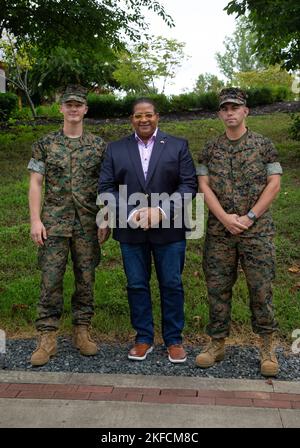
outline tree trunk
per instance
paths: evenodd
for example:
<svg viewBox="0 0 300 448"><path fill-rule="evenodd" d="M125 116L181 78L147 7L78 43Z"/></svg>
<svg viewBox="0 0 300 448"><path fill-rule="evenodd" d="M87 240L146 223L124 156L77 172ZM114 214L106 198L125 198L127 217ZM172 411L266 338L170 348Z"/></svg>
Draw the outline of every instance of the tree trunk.
<svg viewBox="0 0 300 448"><path fill-rule="evenodd" d="M22 110L22 100L20 92L18 92L18 109L21 110Z"/></svg>
<svg viewBox="0 0 300 448"><path fill-rule="evenodd" d="M164 94L166 85L167 78L165 77L163 83L163 85L162 92L160 93Z"/></svg>
<svg viewBox="0 0 300 448"><path fill-rule="evenodd" d="M24 92L28 101L30 108L32 112L34 118L37 118L37 116L35 108L30 96L27 90L25 89L24 88Z"/></svg>

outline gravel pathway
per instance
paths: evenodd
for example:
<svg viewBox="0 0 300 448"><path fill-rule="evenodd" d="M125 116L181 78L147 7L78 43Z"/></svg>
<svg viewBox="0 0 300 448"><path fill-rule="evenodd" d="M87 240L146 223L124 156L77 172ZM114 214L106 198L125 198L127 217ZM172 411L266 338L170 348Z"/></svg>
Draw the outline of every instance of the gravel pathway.
<svg viewBox="0 0 300 448"><path fill-rule="evenodd" d="M30 361L31 352L35 349L36 343L34 339L7 340L6 353L0 360L0 369L33 371L56 372L98 373L109 374L130 374L180 376L196 377L264 379L260 374L259 353L257 348L249 347L227 346L226 351L226 356L225 360L206 370L195 367L195 357L200 352L200 348L187 346L188 358L186 363L175 365L169 362L164 345L157 346L144 362L131 361L126 358L129 345L114 345L102 344L97 355L93 357L84 357L72 346L71 339L66 337L58 337L58 354L52 358L48 364L39 368L31 366ZM282 348L278 348L277 353L280 366L280 371L277 379L291 381L300 379L300 354L286 356Z"/></svg>

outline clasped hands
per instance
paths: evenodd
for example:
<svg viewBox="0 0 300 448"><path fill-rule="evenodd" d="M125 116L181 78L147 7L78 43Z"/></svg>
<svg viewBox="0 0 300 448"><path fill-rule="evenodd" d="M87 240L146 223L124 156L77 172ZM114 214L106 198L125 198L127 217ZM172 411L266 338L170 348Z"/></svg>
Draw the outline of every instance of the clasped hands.
<svg viewBox="0 0 300 448"><path fill-rule="evenodd" d="M242 216L241 217L235 214L226 214L225 218L221 221L225 227L231 234L236 235L240 234L247 230L253 225L253 221L249 219L250 218L246 215Z"/></svg>
<svg viewBox="0 0 300 448"><path fill-rule="evenodd" d="M132 215L129 220L130 225L135 228L141 228L145 231L156 226L161 222L162 218L162 214L161 210L157 207L145 207L135 211Z"/></svg>

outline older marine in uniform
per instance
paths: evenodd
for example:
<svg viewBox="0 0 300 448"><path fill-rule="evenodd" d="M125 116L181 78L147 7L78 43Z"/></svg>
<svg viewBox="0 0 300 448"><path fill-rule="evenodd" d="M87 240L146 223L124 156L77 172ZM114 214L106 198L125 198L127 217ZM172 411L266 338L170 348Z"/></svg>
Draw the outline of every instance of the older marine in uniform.
<svg viewBox="0 0 300 448"><path fill-rule="evenodd" d="M89 329L94 310L93 291L96 267L100 260L100 249L97 238L96 214L98 210L96 204L98 176L105 148L104 140L83 130L83 118L87 111L86 89L80 86L67 86L61 101L61 111L64 117L63 129L49 134L33 144L32 155L28 168L31 173L29 195L31 230L31 237L39 247L38 260L42 275L40 299L36 327L39 333L39 344L31 358L32 365L39 366L47 363L57 350L56 334L63 309L63 280L69 253L71 254L75 279L75 289L72 299L73 342L83 355L94 355L97 351L97 346L90 336ZM40 214L43 182L45 182L45 192L42 212Z"/></svg>
<svg viewBox="0 0 300 448"><path fill-rule="evenodd" d="M275 251L273 242L274 226L269 208L272 202L280 190L280 183L282 170L275 147L269 139L248 129L244 123L249 111L246 105L246 95L241 89L227 88L220 93L220 104L219 117L225 125L225 133L207 144L199 158L199 164L197 171L200 191L204 194L209 210L207 232L204 250L203 267L206 279L210 312L210 320L207 330L212 340L196 359L197 365L203 368L209 367L224 358L225 339L229 334L230 328L232 289L236 281L239 260L245 275L249 292L253 331L261 336L261 373L266 376L275 376L278 372L278 364L274 350L273 335L277 328L272 303L272 284L275 274Z"/></svg>

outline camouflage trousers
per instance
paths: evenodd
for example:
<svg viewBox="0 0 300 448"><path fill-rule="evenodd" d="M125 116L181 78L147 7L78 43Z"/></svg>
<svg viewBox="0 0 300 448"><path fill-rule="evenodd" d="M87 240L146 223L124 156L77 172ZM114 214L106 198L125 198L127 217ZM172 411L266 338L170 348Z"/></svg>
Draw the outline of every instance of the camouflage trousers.
<svg viewBox="0 0 300 448"><path fill-rule="evenodd" d="M246 278L250 299L251 318L253 331L258 334L273 333L277 328L277 324L274 319L274 313L272 301L272 282L275 276L275 248L271 237L267 236L243 237L231 235L225 236L215 236L207 234L204 248L203 267L207 285L210 314L210 321L206 331L210 336L216 338L224 338L228 336L230 331L231 313L232 289L236 281L238 273L238 263L240 262Z"/></svg>
<svg viewBox="0 0 300 448"><path fill-rule="evenodd" d="M75 282L75 291L72 296L71 302L72 312L72 319L73 325L89 325L94 313L94 297L93 293L95 277L95 269L100 261L100 248L97 239L96 231L92 234L84 234L81 228L77 226L73 231L72 237L64 237L50 236L45 240L44 245L39 250L39 266L42 273L40 302L38 308L38 317L36 321L36 328L40 331L49 331L56 330L59 324L59 320L63 311L63 279L68 259L69 252L71 253Z"/></svg>

